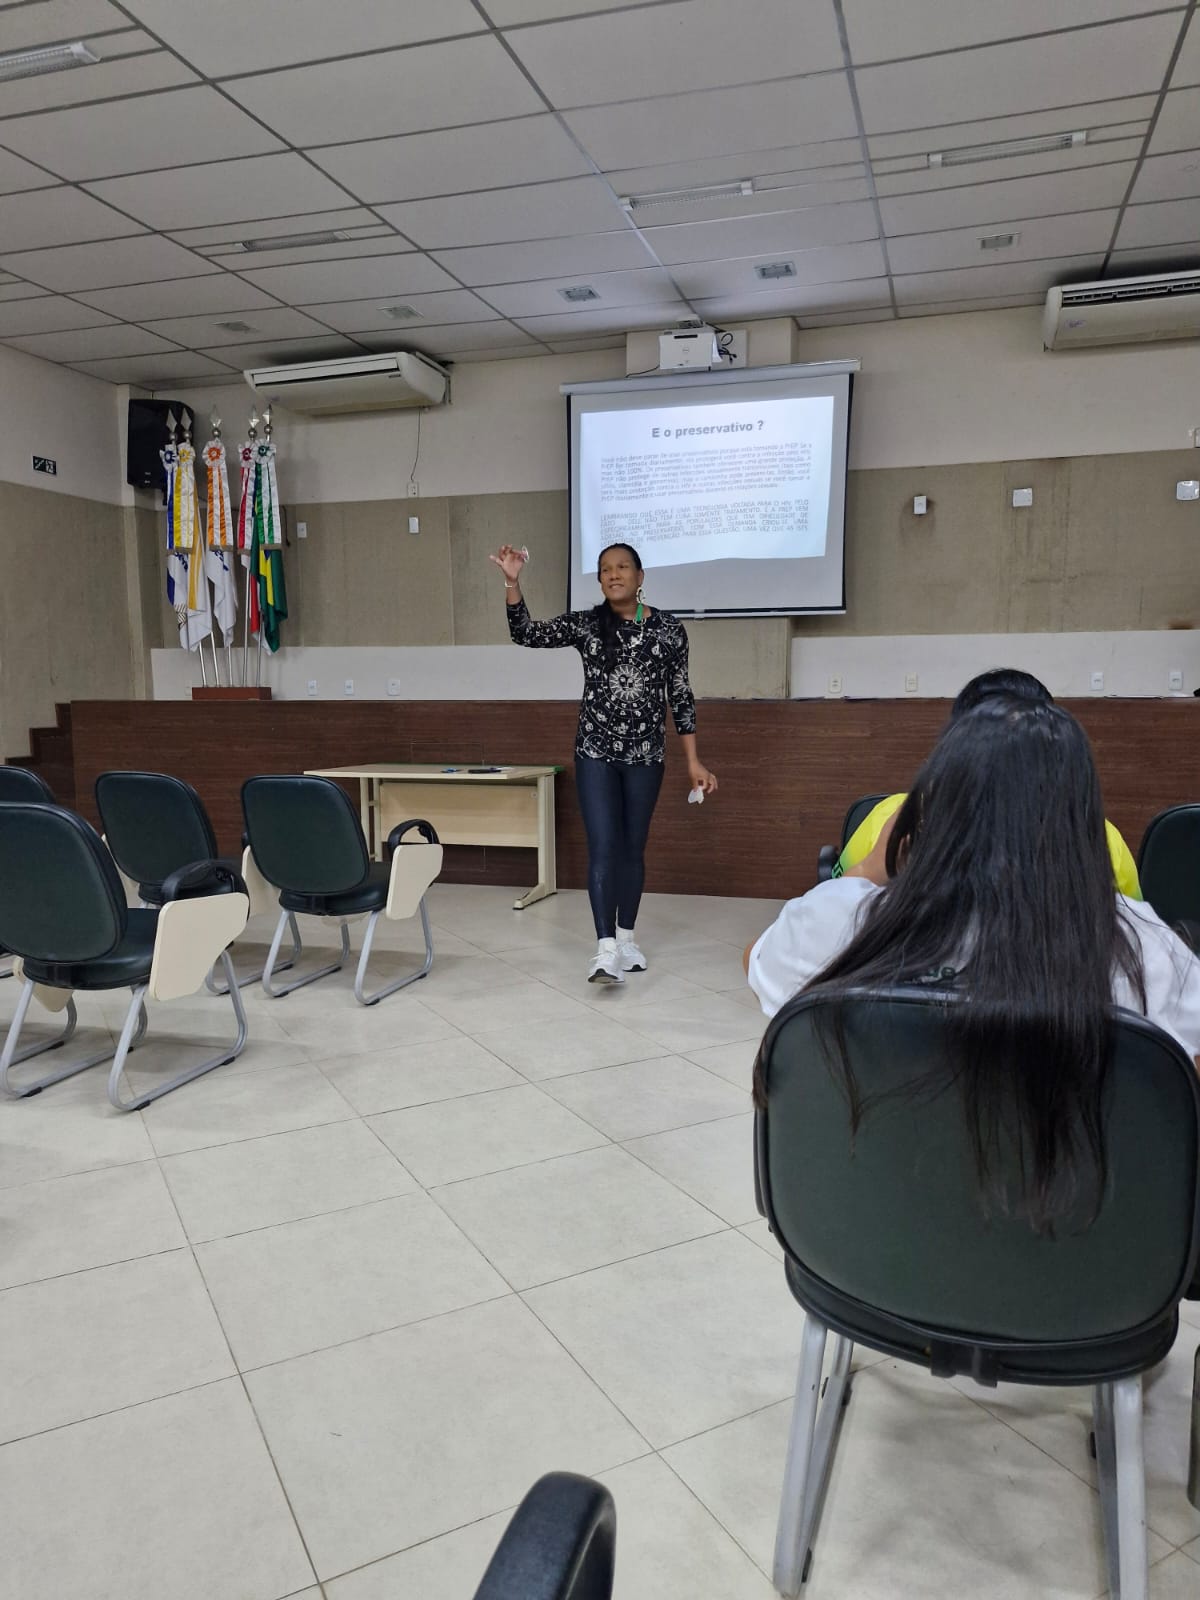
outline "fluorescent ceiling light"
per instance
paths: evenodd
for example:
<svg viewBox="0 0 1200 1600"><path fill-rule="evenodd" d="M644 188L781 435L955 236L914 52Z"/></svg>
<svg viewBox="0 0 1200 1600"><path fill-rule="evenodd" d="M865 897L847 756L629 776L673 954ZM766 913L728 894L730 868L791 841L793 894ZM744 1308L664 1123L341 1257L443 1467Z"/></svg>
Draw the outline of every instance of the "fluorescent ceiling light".
<svg viewBox="0 0 1200 1600"><path fill-rule="evenodd" d="M663 191L620 198L620 203L627 211L634 212L655 207L691 204L717 200L747 198L754 194L754 184L752 178L733 182L676 190Z"/></svg>
<svg viewBox="0 0 1200 1600"><path fill-rule="evenodd" d="M231 251L262 252L295 248L314 247L348 241L352 236L345 231L329 230L249 239L222 247Z"/></svg>
<svg viewBox="0 0 1200 1600"><path fill-rule="evenodd" d="M80 41L0 56L0 82L41 75L98 63L102 59Z"/></svg>
<svg viewBox="0 0 1200 1600"><path fill-rule="evenodd" d="M927 159L929 168L940 168L970 164L1026 155L1048 153L1075 148L1084 145L1088 139L1086 130L1004 141L929 153Z"/></svg>

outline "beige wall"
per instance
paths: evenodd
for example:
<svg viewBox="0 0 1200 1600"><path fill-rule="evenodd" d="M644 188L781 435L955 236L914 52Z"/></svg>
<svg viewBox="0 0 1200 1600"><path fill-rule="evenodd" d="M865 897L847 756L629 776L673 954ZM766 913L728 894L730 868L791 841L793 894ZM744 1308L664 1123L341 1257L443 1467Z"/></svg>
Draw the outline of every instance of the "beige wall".
<svg viewBox="0 0 1200 1600"><path fill-rule="evenodd" d="M114 386L0 345L0 481L69 496L78 496L117 505L123 500L124 457L119 447L118 421L124 393ZM56 459L58 471L54 477L33 473L32 458L34 454Z"/></svg>
<svg viewBox="0 0 1200 1600"><path fill-rule="evenodd" d="M29 727L55 723L54 703L79 698L124 698L135 693L134 656L142 658L141 640L135 646L128 603L125 527L121 508L90 499L45 493L33 488L0 482L0 725L0 759L28 754Z"/></svg>

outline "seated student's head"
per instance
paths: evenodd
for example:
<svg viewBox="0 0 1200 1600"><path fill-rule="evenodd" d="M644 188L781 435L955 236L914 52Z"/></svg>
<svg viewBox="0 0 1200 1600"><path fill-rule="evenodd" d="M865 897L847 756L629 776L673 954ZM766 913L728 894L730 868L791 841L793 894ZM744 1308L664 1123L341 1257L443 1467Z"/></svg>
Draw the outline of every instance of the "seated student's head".
<svg viewBox="0 0 1200 1600"><path fill-rule="evenodd" d="M1047 688L1033 675L1016 668L996 668L978 675L963 686L952 705L951 718L956 718L973 709L986 699L996 695L1006 695L1016 699L1045 704L1053 704L1053 698Z"/></svg>
<svg viewBox="0 0 1200 1600"><path fill-rule="evenodd" d="M1100 785L1087 737L1073 716L1046 700L992 694L946 726L897 816L887 859L892 878L870 905L855 938L808 986L834 992L918 982L951 968L965 1004L952 1010L970 1134L982 1178L1002 1119L1015 1112L1029 1185L1025 1200L1034 1222L1044 1226L1068 1203L1081 1171L1102 1175L1101 1107L1110 1049L1109 1011L1114 972L1124 972L1136 993L1145 994L1139 946L1119 914L1106 845Z"/></svg>

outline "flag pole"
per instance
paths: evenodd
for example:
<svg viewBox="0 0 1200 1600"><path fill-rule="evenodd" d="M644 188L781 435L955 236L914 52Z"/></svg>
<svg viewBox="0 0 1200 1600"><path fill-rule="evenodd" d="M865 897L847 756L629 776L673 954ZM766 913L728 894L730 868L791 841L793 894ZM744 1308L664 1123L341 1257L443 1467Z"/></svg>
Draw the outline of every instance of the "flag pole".
<svg viewBox="0 0 1200 1600"><path fill-rule="evenodd" d="M241 546L239 551L246 561L246 576L242 663L242 687L249 687L250 596L251 592L253 541L251 536L250 546ZM253 458L243 450L242 494L239 509L239 531L245 530L247 510L246 501L247 492L253 493L253 468L247 478L246 463ZM253 444L257 438L258 413L252 410L248 428L248 440ZM250 509L252 529L252 500Z"/></svg>

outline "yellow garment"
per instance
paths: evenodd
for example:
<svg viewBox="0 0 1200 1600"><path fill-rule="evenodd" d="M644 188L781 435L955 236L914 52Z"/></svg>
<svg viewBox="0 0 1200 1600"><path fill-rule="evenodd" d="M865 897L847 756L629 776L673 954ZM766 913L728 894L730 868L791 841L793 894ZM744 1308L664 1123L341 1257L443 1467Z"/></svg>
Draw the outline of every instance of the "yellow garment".
<svg viewBox="0 0 1200 1600"><path fill-rule="evenodd" d="M878 803L854 832L844 848L834 871L836 877L866 858L874 847L885 825L897 812L906 798L906 794L898 793L887 797ZM1137 900L1142 898L1135 862L1120 832L1106 819L1105 827L1115 886L1119 892Z"/></svg>

